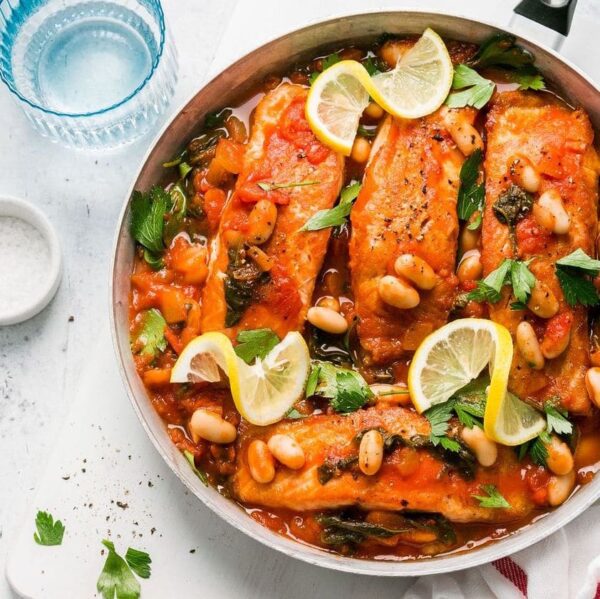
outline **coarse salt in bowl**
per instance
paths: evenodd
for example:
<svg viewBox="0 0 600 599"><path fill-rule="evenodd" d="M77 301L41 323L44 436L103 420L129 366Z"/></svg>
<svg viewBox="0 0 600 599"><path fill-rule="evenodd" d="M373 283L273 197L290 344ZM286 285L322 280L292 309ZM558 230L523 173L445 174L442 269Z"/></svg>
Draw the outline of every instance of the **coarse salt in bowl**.
<svg viewBox="0 0 600 599"><path fill-rule="evenodd" d="M0 197L0 273L0 326L19 323L30 318L38 313L48 304L55 294L59 284L61 275L61 257L59 241L51 224L41 211L27 202L13 198Z"/></svg>

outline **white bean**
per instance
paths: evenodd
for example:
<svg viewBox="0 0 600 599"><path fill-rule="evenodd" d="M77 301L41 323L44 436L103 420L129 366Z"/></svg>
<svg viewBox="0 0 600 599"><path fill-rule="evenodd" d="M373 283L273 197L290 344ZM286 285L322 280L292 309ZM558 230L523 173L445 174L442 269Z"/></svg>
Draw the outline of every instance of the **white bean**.
<svg viewBox="0 0 600 599"><path fill-rule="evenodd" d="M201 439L220 444L226 444L231 443L237 438L237 431L235 426L221 417L219 414L205 409L197 409L193 414L190 421L189 426L190 433L193 441L197 443Z"/></svg>
<svg viewBox="0 0 600 599"><path fill-rule="evenodd" d="M483 149L483 141L477 129L472 125L466 122L458 122L456 121L449 125L448 129L451 136L459 149L465 156L469 156L477 149Z"/></svg>
<svg viewBox="0 0 600 599"><path fill-rule="evenodd" d="M540 344L533 328L531 324L526 321L522 321L518 326L516 330L516 342L519 352L529 366L535 370L542 370L545 364L545 360L541 350Z"/></svg>
<svg viewBox="0 0 600 599"><path fill-rule="evenodd" d="M559 303L556 297L550 288L540 280L537 278L526 306L537 316L546 319L550 318L557 314L559 307Z"/></svg>
<svg viewBox="0 0 600 599"><path fill-rule="evenodd" d="M248 217L247 228L247 240L250 245L260 245L266 242L271 236L275 227L278 214L276 205L272 202L263 198L257 202L251 211Z"/></svg>
<svg viewBox="0 0 600 599"><path fill-rule="evenodd" d="M291 436L283 434L276 434L271 437L267 443L268 448L276 459L285 466L291 469L296 470L302 468L305 463L305 455L303 450L299 444Z"/></svg>
<svg viewBox="0 0 600 599"><path fill-rule="evenodd" d="M406 282L392 275L386 275L379 280L378 287L378 293L382 300L386 303L397 308L404 309L410 309L416 307L420 301L420 297L417 291Z"/></svg>
<svg viewBox="0 0 600 599"><path fill-rule="evenodd" d="M539 173L528 158L520 156L516 156L511 159L510 169L510 173L515 183L528 192L533 193L537 192L541 184L541 178Z"/></svg>
<svg viewBox="0 0 600 599"><path fill-rule="evenodd" d="M585 379L586 384L586 388L589 396L596 406L600 408L600 367L596 366L588 369Z"/></svg>
<svg viewBox="0 0 600 599"><path fill-rule="evenodd" d="M557 436L553 435L550 443L544 444L548 452L547 463L549 469L556 475L564 475L569 473L574 467L574 460L573 455L569 447L564 441L560 440Z"/></svg>
<svg viewBox="0 0 600 599"><path fill-rule="evenodd" d="M359 469L366 475L371 476L377 473L381 467L383 459L383 438L380 432L376 430L370 430L363 435L360 443L359 452Z"/></svg>
<svg viewBox="0 0 600 599"><path fill-rule="evenodd" d="M488 438L482 429L477 426L473 426L472 428L464 427L461 432L461 436L466 445L472 450L480 465L486 467L490 467L496 462L498 454L498 449L496 443Z"/></svg>
<svg viewBox="0 0 600 599"><path fill-rule="evenodd" d="M344 316L329 307L316 306L311 308L308 310L307 317L308 321L315 327L332 334L342 334L346 332L348 328L348 324Z"/></svg>
<svg viewBox="0 0 600 599"><path fill-rule="evenodd" d="M553 225L550 230L559 235L565 234L569 231L570 225L570 218L565 208L561 197L558 191L553 189L544 192L537 201L537 205L542 209L547 211L550 214Z"/></svg>
<svg viewBox="0 0 600 599"><path fill-rule="evenodd" d="M249 469L252 478L257 482L263 484L271 482L275 476L275 465L273 456L266 443L261 440L255 440L250 443L247 456Z"/></svg>
<svg viewBox="0 0 600 599"><path fill-rule="evenodd" d="M413 254L402 254L395 260L394 269L397 275L407 279L421 289L428 290L432 289L435 285L437 281L437 277L432 267L423 259Z"/></svg>
<svg viewBox="0 0 600 599"><path fill-rule="evenodd" d="M567 500L574 488L576 480L575 470L573 470L567 474L560 476L552 476L548 483L548 501L551 506L559 506Z"/></svg>
<svg viewBox="0 0 600 599"><path fill-rule="evenodd" d="M457 269L457 276L460 282L473 281L481 278L483 271L483 266L481 262L481 255L478 249L473 249L468 251L462 256Z"/></svg>

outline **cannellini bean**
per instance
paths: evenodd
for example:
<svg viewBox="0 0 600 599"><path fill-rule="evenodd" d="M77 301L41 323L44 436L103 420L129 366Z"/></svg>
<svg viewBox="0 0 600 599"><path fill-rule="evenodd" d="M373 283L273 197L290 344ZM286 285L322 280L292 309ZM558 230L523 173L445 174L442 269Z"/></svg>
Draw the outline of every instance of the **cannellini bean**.
<svg viewBox="0 0 600 599"><path fill-rule="evenodd" d="M384 115L384 111L378 104L374 102L370 102L365 110L364 109L364 114L370 118L377 120L381 119Z"/></svg>
<svg viewBox="0 0 600 599"><path fill-rule="evenodd" d="M332 296L322 296L317 302L317 307L322 307L330 309L336 311L334 312L339 312L341 307L338 299Z"/></svg>
<svg viewBox="0 0 600 599"><path fill-rule="evenodd" d="M274 260L263 251L263 250L256 246L250 246L246 252L249 257L253 260L261 271L266 272L270 271L274 265Z"/></svg>
<svg viewBox="0 0 600 599"><path fill-rule="evenodd" d="M473 452L480 465L486 467L492 466L497 461L498 449L496 443L488 438L482 429L477 426L473 426L472 428L464 427L461 432L461 437L465 443Z"/></svg>
<svg viewBox="0 0 600 599"><path fill-rule="evenodd" d="M563 353L569 345L572 323L572 317L566 321L558 322L555 320L549 320L541 345L541 349L543 354L546 359L552 359L557 357ZM565 314L553 317L558 320L563 316L568 316Z"/></svg>
<svg viewBox="0 0 600 599"><path fill-rule="evenodd" d="M291 436L283 434L276 434L271 437L267 444L270 451L275 458L286 467L295 470L302 468L305 463L305 455L303 450L299 444Z"/></svg>
<svg viewBox="0 0 600 599"><path fill-rule="evenodd" d="M189 428L192 439L196 443L201 439L209 441L213 443L222 444L232 443L237 438L237 431L235 426L221 417L219 414L205 409L197 409L193 414L189 423Z"/></svg>
<svg viewBox="0 0 600 599"><path fill-rule="evenodd" d="M392 275L386 275L379 280L378 287L378 293L382 300L386 303L397 308L404 309L410 309L415 307L419 304L420 300L418 292L406 282Z"/></svg>
<svg viewBox="0 0 600 599"><path fill-rule="evenodd" d="M576 475L574 470L573 470L567 474L560 476L552 476L549 481L547 489L548 491L548 501L551 506L559 506L567 500L574 488L576 479Z"/></svg>
<svg viewBox="0 0 600 599"><path fill-rule="evenodd" d="M457 276L460 282L463 282L477 280L481 278L483 271L483 266L481 262L481 256L480 251L476 249L473 249L466 252L461 259L457 271Z"/></svg>
<svg viewBox="0 0 600 599"><path fill-rule="evenodd" d="M398 405L411 405L410 395L406 386L386 384L378 384L380 383L370 385L370 389L376 397L377 402L383 402Z"/></svg>
<svg viewBox="0 0 600 599"><path fill-rule="evenodd" d="M535 370L542 370L545 364L545 360L541 350L540 344L533 328L531 324L526 321L522 321L518 326L516 330L516 342L519 352L529 366Z"/></svg>
<svg viewBox="0 0 600 599"><path fill-rule="evenodd" d="M554 232L555 220L552 214L547 209L536 202L533 205L532 210L532 214L537 224L544 229L550 232Z"/></svg>
<svg viewBox="0 0 600 599"><path fill-rule="evenodd" d="M559 303L556 297L550 288L540 280L537 278L532 290L527 306L535 315L545 319L548 319L556 315L559 309Z"/></svg>
<svg viewBox="0 0 600 599"><path fill-rule="evenodd" d="M432 289L436 285L437 277L432 267L423 259L413 254L402 254L395 260L394 269L398 276L406 278L421 289L428 290Z"/></svg>
<svg viewBox="0 0 600 599"><path fill-rule="evenodd" d="M589 369L586 374L585 380L586 384L586 388L589 396L596 406L600 408L600 367L595 366Z"/></svg>
<svg viewBox="0 0 600 599"><path fill-rule="evenodd" d="M383 437L379 431L375 430L370 430L363 435L360 443L359 452L359 468L364 474L370 476L376 474L381 467L383 459Z"/></svg>
<svg viewBox="0 0 600 599"><path fill-rule="evenodd" d="M462 254L464 254L469 251L477 248L479 244L481 229L474 230L470 230L467 226L464 226L461 232L459 242L460 250Z"/></svg>
<svg viewBox="0 0 600 599"><path fill-rule="evenodd" d="M346 332L348 328L348 324L344 316L329 307L316 306L311 308L308 310L307 317L308 321L315 327L332 334L342 334Z"/></svg>
<svg viewBox="0 0 600 599"><path fill-rule="evenodd" d="M512 178L515 183L526 191L532 193L538 192L541 182L541 177L539 173L528 158L521 156L514 156L510 162L510 173Z"/></svg>
<svg viewBox="0 0 600 599"><path fill-rule="evenodd" d="M351 154L351 158L356 162L360 163L364 163L368 160L371 150L371 146L367 139L361 137L357 137L354 142L352 147Z"/></svg>
<svg viewBox="0 0 600 599"><path fill-rule="evenodd" d="M247 226L247 242L253 245L260 245L266 242L272 234L277 220L277 208L273 202L264 199L257 202L249 214Z"/></svg>
<svg viewBox="0 0 600 599"><path fill-rule="evenodd" d="M273 456L266 443L261 440L255 440L250 443L247 456L250 473L253 479L259 483L269 483L275 478L275 464Z"/></svg>
<svg viewBox="0 0 600 599"><path fill-rule="evenodd" d="M560 235L565 234L569 231L570 225L570 218L564 206L561 196L557 190L553 189L544 192L535 203L538 208L537 215L534 211L534 218L538 219L538 216L547 223L539 222L544 226L553 232ZM543 215L544 210L548 216ZM550 227L546 226L551 223Z"/></svg>
<svg viewBox="0 0 600 599"><path fill-rule="evenodd" d="M548 451L547 464L549 469L555 474L560 476L567 474L573 470L574 466L574 457L568 445L557 437L558 436L553 435L550 443L544 445Z"/></svg>
<svg viewBox="0 0 600 599"><path fill-rule="evenodd" d="M459 149L465 156L469 156L477 149L483 149L483 142L479 133L475 127L468 123L455 121L448 126L448 129L451 136Z"/></svg>

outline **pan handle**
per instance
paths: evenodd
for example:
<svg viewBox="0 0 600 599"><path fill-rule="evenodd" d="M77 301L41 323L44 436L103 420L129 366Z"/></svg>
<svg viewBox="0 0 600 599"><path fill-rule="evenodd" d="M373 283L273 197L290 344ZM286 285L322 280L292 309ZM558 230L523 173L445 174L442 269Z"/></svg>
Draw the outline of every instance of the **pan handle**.
<svg viewBox="0 0 600 599"><path fill-rule="evenodd" d="M570 30L577 0L522 0L514 9L514 13L509 26L517 33L523 32L554 48L559 51Z"/></svg>

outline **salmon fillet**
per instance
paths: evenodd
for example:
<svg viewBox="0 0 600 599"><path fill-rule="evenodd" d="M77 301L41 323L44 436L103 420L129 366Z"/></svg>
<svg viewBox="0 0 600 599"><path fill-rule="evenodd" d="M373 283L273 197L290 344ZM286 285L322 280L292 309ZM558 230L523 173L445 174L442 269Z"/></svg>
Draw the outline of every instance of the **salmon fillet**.
<svg viewBox="0 0 600 599"><path fill-rule="evenodd" d="M544 369L539 371L531 369L519 353L515 350L509 385L510 390L523 399L528 398L541 403L558 396L564 408L574 413L587 413L591 406L585 387L584 379L589 363L588 323L587 310L581 306L571 307L566 303L555 273L554 262L578 248L593 256L597 226L598 178L598 159L593 146L593 131L587 115L581 110L573 110L546 95L510 92L498 95L487 117L487 149L485 161L486 197L482 236L482 260L485 276L498 267L504 258L518 257L523 260L532 260L530 267L536 278L548 285L560 302L559 314L548 321L535 317L531 312L510 310L510 305L514 300L509 287L505 287L500 302L490 305L491 319L507 327L513 336L519 323L525 318L531 322L540 340L552 320L573 318L570 344L563 354L552 360L547 360ZM541 193L553 189L559 192L571 221L568 233L560 236L546 231L537 224L531 213L517 224L515 237L516 255L507 226L498 221L493 211L493 203L512 183L509 170L514 155L521 155L529 159L542 175Z"/></svg>
<svg viewBox="0 0 600 599"><path fill-rule="evenodd" d="M500 446L498 459L493 468L477 468L474 479L466 480L426 449L398 448L386 455L380 471L375 476L365 476L358 470L341 472L324 482L320 481L320 466L357 454L358 446L354 439L362 430L380 427L390 434L397 434L409 439L416 435L427 436L431 432L428 421L411 410L399 407L363 409L349 415L317 415L298 421L285 421L266 427L249 427L239 438L237 456L237 470L233 478L233 491L238 500L260 506L298 510L319 510L358 506L366 510L413 510L438 513L455 522L504 522L527 515L533 508L527 484L520 474L520 465L512 449ZM255 482L250 473L247 461L248 444L255 439L267 440L276 433L289 434L301 445L306 457L305 467L296 471L280 466L272 483L262 484ZM505 509L482 508L471 495L481 495L483 484L493 484L512 506Z"/></svg>
<svg viewBox="0 0 600 599"><path fill-rule="evenodd" d="M463 118L472 125L476 112L470 109L451 111L444 107L431 115L417 120L387 119L377 136L366 171L362 188L351 214L352 232L350 247L350 264L356 311L359 318L357 332L362 347L373 364L384 363L401 357L408 351L414 351L426 335L446 323L456 293L457 281L454 272L457 248L458 220L456 209L460 170L464 160L447 130L447 118ZM415 309L401 310L385 304L377 293L378 282L384 275L394 274L393 267L396 258L403 253L416 254L427 262L438 275L438 284L430 291L420 291L421 302Z"/></svg>
<svg viewBox="0 0 600 599"><path fill-rule="evenodd" d="M302 329L318 273L327 249L330 229L303 233L301 228L316 212L333 206L339 194L343 180L344 158L322 145L312 133L304 116L307 89L299 85L283 84L266 95L257 106L241 172L222 216L217 237L213 243L209 273L202 297L202 331L222 330L233 339L239 330L267 327L272 329L281 337L289 331ZM278 215L274 230L268 242L260 246L274 265L255 290L252 300L235 324L227 323L228 309L225 284L228 274L232 241L247 231L249 214L256 202L266 198L278 206ZM264 186L283 185L269 190L261 189L259 182ZM289 186L296 183L309 183L302 186Z"/></svg>

